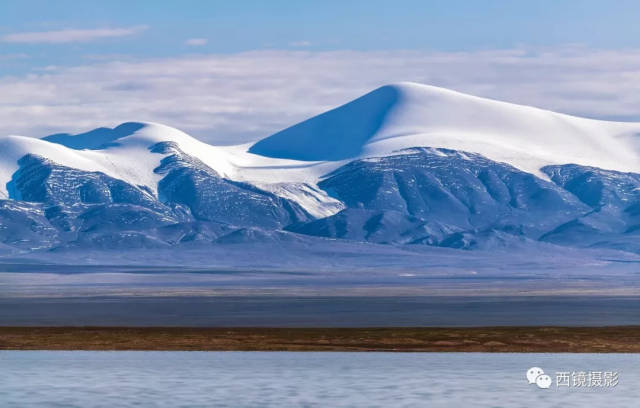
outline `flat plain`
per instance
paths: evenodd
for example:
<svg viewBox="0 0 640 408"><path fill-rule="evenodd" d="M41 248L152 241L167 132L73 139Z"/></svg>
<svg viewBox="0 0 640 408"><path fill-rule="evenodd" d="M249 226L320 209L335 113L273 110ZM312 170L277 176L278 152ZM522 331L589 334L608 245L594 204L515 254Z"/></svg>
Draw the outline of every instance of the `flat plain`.
<svg viewBox="0 0 640 408"><path fill-rule="evenodd" d="M250 351L348 351L463 352L555 352L588 353L615 352L640 353L640 326L620 326L616 327L522 327L418 328L255 328L113 327L0 327L0 350L91 350Z"/></svg>

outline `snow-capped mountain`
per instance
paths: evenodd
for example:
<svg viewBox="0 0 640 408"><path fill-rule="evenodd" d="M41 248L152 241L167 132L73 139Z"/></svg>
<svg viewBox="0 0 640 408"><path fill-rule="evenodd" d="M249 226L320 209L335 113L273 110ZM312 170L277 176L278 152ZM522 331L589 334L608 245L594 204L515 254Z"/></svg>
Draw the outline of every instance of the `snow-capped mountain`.
<svg viewBox="0 0 640 408"><path fill-rule="evenodd" d="M58 134L39 139L16 136L0 137L0 249L113 248L162 247L240 242L284 242L331 238L392 244L430 245L465 249L549 245L613 248L640 253L640 123L607 122L573 117L544 110L485 99L424 85L404 83L381 87L349 103L251 144L232 146L211 146L169 126L152 123L125 123L113 129L101 128L80 135Z"/></svg>

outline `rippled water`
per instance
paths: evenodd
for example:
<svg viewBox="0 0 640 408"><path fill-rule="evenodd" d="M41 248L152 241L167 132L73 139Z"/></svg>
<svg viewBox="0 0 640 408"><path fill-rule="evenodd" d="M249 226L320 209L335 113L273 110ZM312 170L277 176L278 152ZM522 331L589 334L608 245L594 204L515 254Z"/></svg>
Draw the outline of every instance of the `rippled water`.
<svg viewBox="0 0 640 408"><path fill-rule="evenodd" d="M311 406L334 407L525 407L632 407L640 400L640 355L620 354L501 354L479 353L347 353L241 352L70 352L48 351L0 351L0 406L5 407L258 407ZM530 366L539 366L554 378L557 371L615 371L619 373L619 384L613 388L558 388L555 384L546 391L526 382L525 373Z"/></svg>

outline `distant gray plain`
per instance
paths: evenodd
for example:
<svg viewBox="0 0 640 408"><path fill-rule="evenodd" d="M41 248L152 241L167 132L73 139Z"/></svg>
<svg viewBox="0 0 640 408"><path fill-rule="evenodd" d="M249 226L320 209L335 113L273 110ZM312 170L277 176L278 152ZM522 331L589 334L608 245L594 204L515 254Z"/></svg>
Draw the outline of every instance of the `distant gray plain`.
<svg viewBox="0 0 640 408"><path fill-rule="evenodd" d="M479 273L458 272L436 273L415 269L410 272L369 269L347 273L339 271L306 272L185 268L180 272L165 267L41 265L35 264L0 264L0 326L238 326L317 327L542 325L586 326L640 325L640 294L635 276L627 270L608 269L606 275L587 270L547 270L506 275L503 271L491 271L478 268Z"/></svg>
<svg viewBox="0 0 640 408"><path fill-rule="evenodd" d="M520 296L498 297L476 296L327 296L212 296L207 297L115 297L27 298L0 299L0 326L179 326L222 327L315 327L484 326L593 326L640 325L640 297L568 296Z"/></svg>

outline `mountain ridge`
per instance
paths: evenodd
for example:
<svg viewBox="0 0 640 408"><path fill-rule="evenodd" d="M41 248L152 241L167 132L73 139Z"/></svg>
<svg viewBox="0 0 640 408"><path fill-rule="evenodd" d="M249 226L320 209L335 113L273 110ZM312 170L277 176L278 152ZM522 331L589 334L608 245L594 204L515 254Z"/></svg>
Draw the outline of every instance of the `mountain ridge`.
<svg viewBox="0 0 640 408"><path fill-rule="evenodd" d="M173 128L155 123L127 122L113 129L101 128L80 135L56 134L38 140L15 136L0 137L0 199L0 245L25 251L62 248L163 248L188 245L227 245L252 242L289 243L319 239L395 245L424 245L464 249L529 248L547 245L604 248L640 253L640 124L596 121L467 95L445 89L410 83L383 86L353 101L305 121L252 144L233 146L211 146Z"/></svg>

